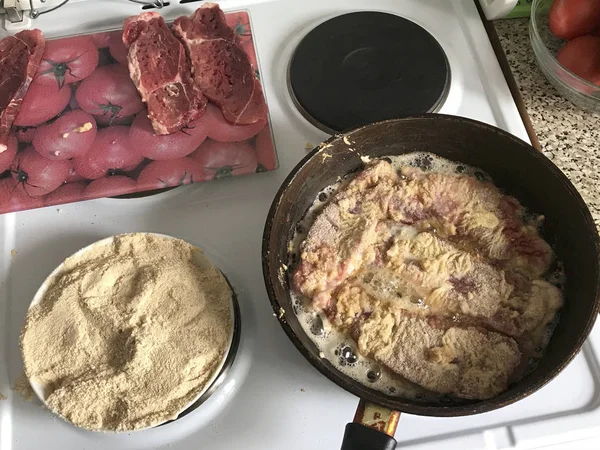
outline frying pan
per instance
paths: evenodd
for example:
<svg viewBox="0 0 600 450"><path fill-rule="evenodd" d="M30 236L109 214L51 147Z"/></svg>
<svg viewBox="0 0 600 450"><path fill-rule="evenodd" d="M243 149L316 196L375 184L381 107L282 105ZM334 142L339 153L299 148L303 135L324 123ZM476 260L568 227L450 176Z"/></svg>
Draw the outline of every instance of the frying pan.
<svg viewBox="0 0 600 450"><path fill-rule="evenodd" d="M558 375L579 351L594 324L600 305L599 283L600 279L599 259L600 241L591 214L583 200L566 176L549 160L528 144L497 128L469 119L438 114L426 114L407 118L380 122L360 127L343 135L334 136L316 148L293 169L277 193L268 215L263 237L263 274L270 302L285 332L297 348L314 367L336 384L361 399L353 422L346 426L342 450L379 450L395 448L396 442L393 437L401 413L443 417L477 414L497 409L527 397ZM538 367L496 397L479 401L450 401L446 403L430 403L386 394L357 382L342 373L327 360L319 357L319 351L305 332L293 311L287 270L288 246L297 224L303 217L321 190L342 177L360 170L364 165L360 156L375 158L414 152L427 151L451 160L480 168L491 176L497 186L516 198L529 209L546 217L541 234L553 245L558 259L563 261L566 275L565 301L556 330Z"/></svg>

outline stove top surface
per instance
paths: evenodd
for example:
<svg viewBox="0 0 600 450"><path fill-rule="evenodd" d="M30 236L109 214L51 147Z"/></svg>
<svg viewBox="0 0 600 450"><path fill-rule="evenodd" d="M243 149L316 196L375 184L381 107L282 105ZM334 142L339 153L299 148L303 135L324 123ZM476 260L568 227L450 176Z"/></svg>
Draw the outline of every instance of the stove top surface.
<svg viewBox="0 0 600 450"><path fill-rule="evenodd" d="M260 264L262 231L272 199L290 170L305 156L308 149L330 136L300 113L290 92L287 68L302 39L326 21L356 11L372 11L404 18L439 44L449 66L450 82L438 112L468 117L498 126L527 141L527 135L476 8L472 0L372 0L368 2L357 0L224 0L219 3L227 11L245 9L250 13L261 76L281 168L272 172L182 187L150 197L127 199L102 199L0 216L0 275L0 391L8 399L0 402L0 450L38 449L42 441L45 449L194 449L202 446L215 450L238 448L261 450L270 449L339 448L345 424L352 420L358 400L323 377L306 362L282 331L266 296ZM238 353L225 382L202 406L173 423L151 430L121 435L92 433L79 430L60 420L34 402L25 401L11 389L23 370L18 345L20 327L31 298L44 279L63 259L81 247L109 235L135 231L150 231L180 237L202 248L224 272L237 292L243 324ZM445 448L532 448L563 440L572 440L600 434L599 374L597 353L600 332L595 331L582 352L557 379L527 399L500 410L476 416L444 419L402 415L396 437L400 448L417 449L441 445ZM124 17L141 13L141 5L122 0L78 1L36 19L34 24L51 37L119 28ZM193 11L199 4L173 2L159 12L168 20Z"/></svg>

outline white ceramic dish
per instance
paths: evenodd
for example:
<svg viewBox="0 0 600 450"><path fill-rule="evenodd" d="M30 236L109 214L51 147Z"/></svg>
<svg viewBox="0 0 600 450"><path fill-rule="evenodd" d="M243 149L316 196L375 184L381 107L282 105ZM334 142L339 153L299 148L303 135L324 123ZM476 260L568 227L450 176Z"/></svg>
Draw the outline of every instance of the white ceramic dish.
<svg viewBox="0 0 600 450"><path fill-rule="evenodd" d="M213 385L221 373L231 350L234 337L234 331L236 327L236 322L234 300L232 295L231 316L231 321L232 325L225 354L209 380L201 391L183 408L178 412L177 417L189 408L203 396ZM36 293L28 309L40 302L56 276L60 273L64 266L64 260L44 281ZM43 385L30 379L28 380L35 394L46 407L55 414L70 423L70 421L49 407L46 402L46 399L50 393L45 390ZM108 245L118 234L95 242L81 249L70 256L71 257L85 253L95 247ZM198 267L203 268L213 267L215 266L206 256L203 251L194 252L194 261ZM180 239L175 237L157 233L130 233L135 234L151 235L164 238L173 239ZM142 428L135 431L140 431L156 427L168 422L173 419L168 419L150 427ZM105 431L101 432L105 432L118 434L123 432ZM130 433L132 431L122 431Z"/></svg>

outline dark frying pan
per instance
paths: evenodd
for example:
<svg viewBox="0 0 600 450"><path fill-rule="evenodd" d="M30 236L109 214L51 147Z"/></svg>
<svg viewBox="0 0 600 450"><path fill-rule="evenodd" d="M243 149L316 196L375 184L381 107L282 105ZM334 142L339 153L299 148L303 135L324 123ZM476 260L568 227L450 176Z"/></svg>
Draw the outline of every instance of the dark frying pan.
<svg viewBox="0 0 600 450"><path fill-rule="evenodd" d="M425 115L376 123L361 127L345 134L355 151L350 151L343 136L334 136L311 152L292 171L279 190L269 212L263 238L263 272L269 298L285 332L298 349L313 366L336 384L359 397L361 401L353 423L347 425L342 449L378 450L395 448L396 442L393 438L400 412L429 416L458 416L476 414L497 409L527 397L558 375L579 351L594 324L600 304L599 284L600 278L599 259L600 241L589 210L575 188L561 171L533 147L505 132L491 126L464 118L435 114ZM288 245L296 224L302 219L321 189L335 182L337 178L358 170L364 166L358 154L375 158L415 151L425 151L480 168L491 175L496 185L515 197L532 210L546 216L543 232L546 239L553 244L558 258L564 262L566 277L566 301L558 324L547 350L538 367L506 391L492 399L466 402L428 403L390 395L369 388L344 375L326 360L319 358L319 351L304 331L293 311L287 276L280 275L288 260Z"/></svg>

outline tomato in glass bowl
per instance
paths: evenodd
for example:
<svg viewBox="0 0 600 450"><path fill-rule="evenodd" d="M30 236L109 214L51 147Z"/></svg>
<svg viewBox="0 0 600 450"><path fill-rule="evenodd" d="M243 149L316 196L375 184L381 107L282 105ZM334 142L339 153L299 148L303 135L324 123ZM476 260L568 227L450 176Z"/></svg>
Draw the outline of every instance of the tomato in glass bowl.
<svg viewBox="0 0 600 450"><path fill-rule="evenodd" d="M596 69L590 66L584 67L576 61L589 62L590 50L594 45L593 38L586 38L582 39L578 36L567 36L573 38L567 42L554 34L551 29L557 30L556 17L551 16L561 13L555 5L551 12L552 4L561 0L533 0L529 30L530 38L535 57L541 70L549 81L562 95L573 103L583 108L591 111L600 112L600 59L598 61L598 78L593 73ZM584 32L583 36L593 36L600 33L600 26L597 32ZM584 52L589 58L580 57ZM600 58L600 47L598 52L598 58Z"/></svg>

